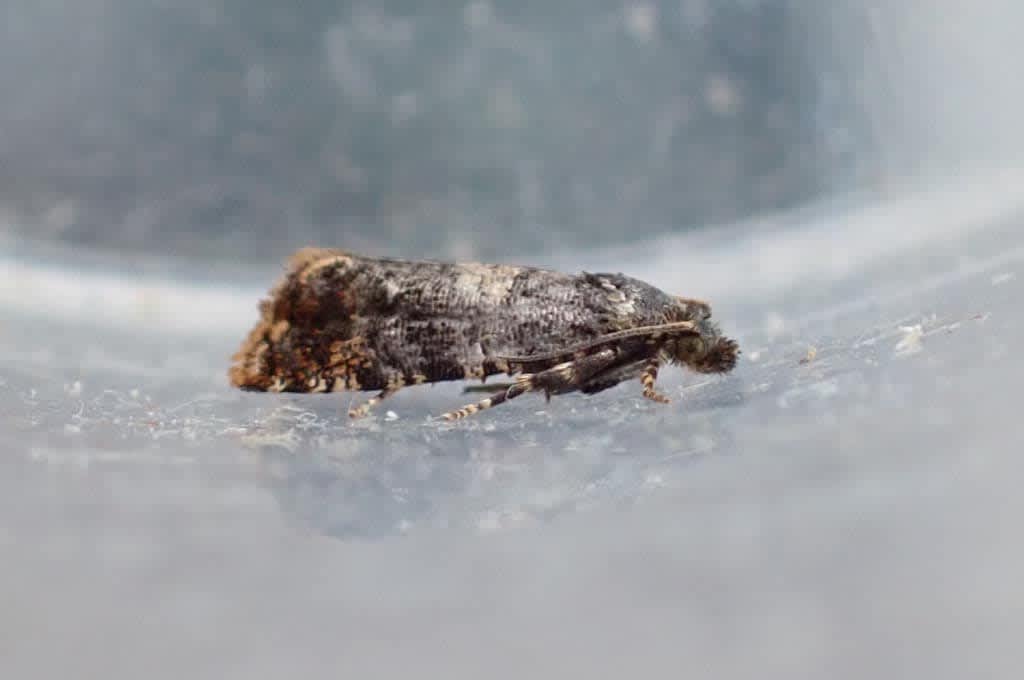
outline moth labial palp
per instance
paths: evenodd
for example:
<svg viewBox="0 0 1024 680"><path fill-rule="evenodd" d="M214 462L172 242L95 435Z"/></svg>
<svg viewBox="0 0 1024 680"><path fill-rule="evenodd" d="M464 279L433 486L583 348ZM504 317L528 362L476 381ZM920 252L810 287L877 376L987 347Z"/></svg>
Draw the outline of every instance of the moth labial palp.
<svg viewBox="0 0 1024 680"><path fill-rule="evenodd" d="M645 282L620 274L594 273L566 274L539 268L477 263L449 263L369 257L338 250L308 248L293 254L281 280L259 306L260 317L234 357L228 376L233 385L246 390L300 392L373 391L378 394L350 410L351 417L363 417L378 403L409 385L473 379L485 382L472 390L490 394L486 399L443 415L455 420L532 392L543 392L546 397L573 392L594 394L631 379L640 379L643 397L663 403L668 399L654 389L660 367L675 363L701 373L726 373L734 368L739 352L737 342L722 335L706 302L667 294ZM486 378L503 373L513 381L486 387Z"/></svg>

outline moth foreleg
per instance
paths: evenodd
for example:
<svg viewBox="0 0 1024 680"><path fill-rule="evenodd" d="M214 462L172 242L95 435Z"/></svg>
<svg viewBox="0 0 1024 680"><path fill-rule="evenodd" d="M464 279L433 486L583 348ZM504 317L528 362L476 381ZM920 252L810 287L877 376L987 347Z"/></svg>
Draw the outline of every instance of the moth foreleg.
<svg viewBox="0 0 1024 680"><path fill-rule="evenodd" d="M348 414L351 418L356 419L364 417L369 414L372 408L385 399L395 394L401 388L397 387L390 387L382 390L376 396L372 397L362 404L358 406L350 408Z"/></svg>
<svg viewBox="0 0 1024 680"><path fill-rule="evenodd" d="M670 400L667 396L655 390L655 385L658 374L659 366L657 359L651 358L644 366L640 377L643 390L642 394L645 398L658 403L668 404Z"/></svg>

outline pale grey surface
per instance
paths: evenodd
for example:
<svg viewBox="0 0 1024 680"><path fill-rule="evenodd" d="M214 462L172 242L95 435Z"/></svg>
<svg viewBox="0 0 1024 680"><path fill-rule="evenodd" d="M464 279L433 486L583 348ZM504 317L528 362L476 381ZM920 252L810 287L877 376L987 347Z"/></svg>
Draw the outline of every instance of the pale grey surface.
<svg viewBox="0 0 1024 680"><path fill-rule="evenodd" d="M1019 403L1023 243L1016 175L948 186L892 202L855 202L774 221L768 243L757 225L741 225L712 236L678 237L636 249L658 253L647 263L629 251L551 257L564 268L620 268L681 293L711 297L724 326L738 335L745 353L735 375L711 382L666 371L671 407L643 403L634 384L590 398L522 399L454 426L426 419L465 400L456 386L408 390L375 418L353 426L343 415L346 396L290 397L233 393L224 382L227 359L253 318L263 272L169 278L105 267L67 272L68 259L14 248L0 296L0 495L2 499L0 671L4 677L505 677L1018 677L1024 624L1019 480L1023 471ZM95 293L99 322L35 318L29 308L52 316L72 289ZM771 265L771 254L789 253L802 267ZM763 267L750 267L748 254L761 253Z"/></svg>

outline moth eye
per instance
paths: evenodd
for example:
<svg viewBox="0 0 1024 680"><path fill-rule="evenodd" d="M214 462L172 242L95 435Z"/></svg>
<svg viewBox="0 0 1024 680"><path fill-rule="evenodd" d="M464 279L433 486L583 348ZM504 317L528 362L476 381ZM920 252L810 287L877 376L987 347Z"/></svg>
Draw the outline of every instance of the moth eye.
<svg viewBox="0 0 1024 680"><path fill-rule="evenodd" d="M688 339L686 346L687 351L692 354L703 354L705 351L705 343L703 339L698 337L693 337Z"/></svg>

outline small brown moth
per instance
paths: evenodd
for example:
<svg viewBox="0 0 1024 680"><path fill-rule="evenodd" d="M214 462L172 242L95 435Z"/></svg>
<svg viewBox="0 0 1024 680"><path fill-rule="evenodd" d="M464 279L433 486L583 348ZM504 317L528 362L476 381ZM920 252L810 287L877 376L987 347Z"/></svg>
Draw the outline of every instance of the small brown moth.
<svg viewBox="0 0 1024 680"><path fill-rule="evenodd" d="M678 363L700 373L723 373L734 369L739 351L736 341L722 336L706 302L666 294L643 282L620 274L588 273L569 275L539 268L473 263L443 263L367 257L339 250L303 249L291 256L285 276L260 305L260 319L234 357L229 375L232 385L247 390L289 392L378 391L377 395L348 413L357 418L404 386L508 374L513 382L471 388L491 393L486 399L443 415L449 420L458 419L532 391L543 391L546 397L576 391L591 395L638 376L644 398L665 404L670 400L654 388L660 365Z"/></svg>

